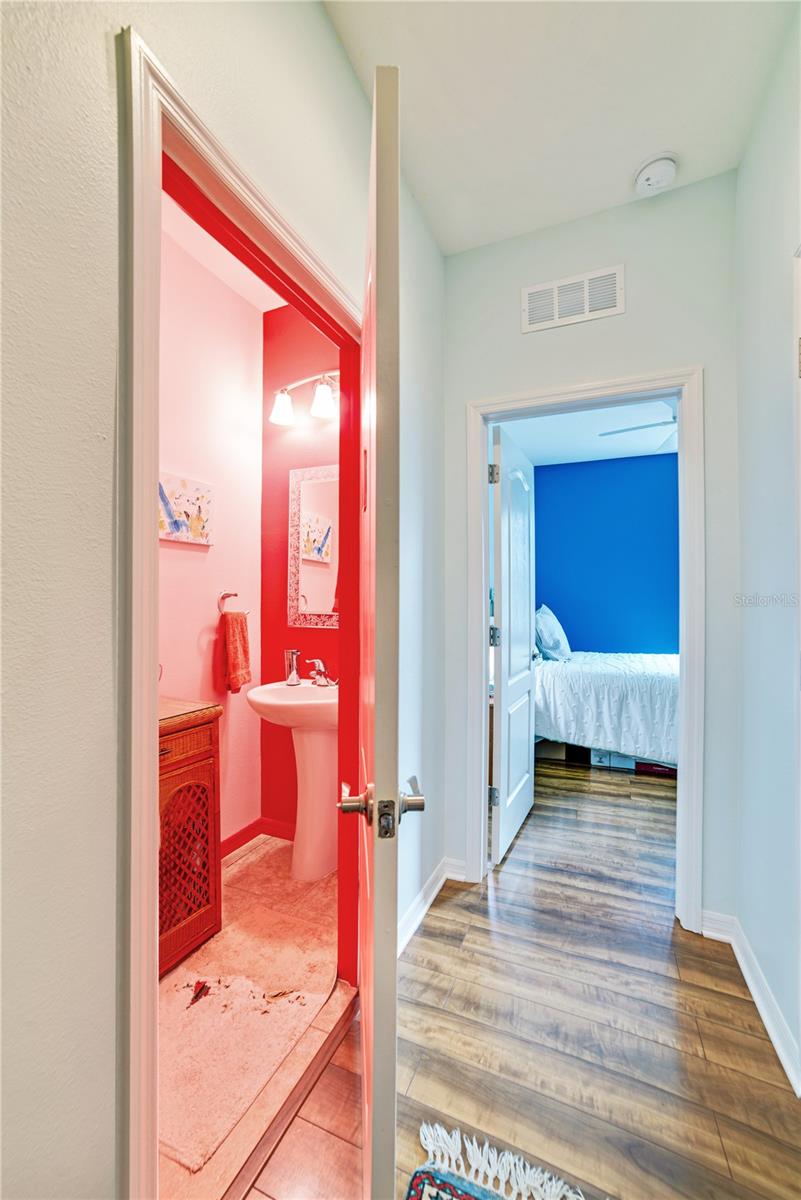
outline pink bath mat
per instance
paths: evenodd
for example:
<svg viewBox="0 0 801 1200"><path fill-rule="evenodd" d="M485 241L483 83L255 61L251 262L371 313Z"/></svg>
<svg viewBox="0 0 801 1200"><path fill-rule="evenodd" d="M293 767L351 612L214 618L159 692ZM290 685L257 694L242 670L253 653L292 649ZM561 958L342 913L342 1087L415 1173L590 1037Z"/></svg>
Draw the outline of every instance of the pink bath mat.
<svg viewBox="0 0 801 1200"><path fill-rule="evenodd" d="M193 1172L200 1170L239 1121L320 1011L336 983L336 879L321 882L299 898L286 886L265 894L264 889L284 873L286 853L267 854L261 845L233 870L224 870L223 929L159 982L159 1122L162 1153ZM326 918L311 903L320 888L329 900ZM198 980L206 980L209 991L190 1005ZM300 919L296 909L308 907L310 920ZM281 911L269 903L283 903L293 911Z"/></svg>
<svg viewBox="0 0 801 1200"><path fill-rule="evenodd" d="M162 1152L194 1173L200 1169L242 1117L327 999L327 994L296 991L272 996L259 984L243 975L207 979L208 992L190 1005L198 979L179 968L169 976L169 986L161 991L160 1004L160 1137Z"/></svg>

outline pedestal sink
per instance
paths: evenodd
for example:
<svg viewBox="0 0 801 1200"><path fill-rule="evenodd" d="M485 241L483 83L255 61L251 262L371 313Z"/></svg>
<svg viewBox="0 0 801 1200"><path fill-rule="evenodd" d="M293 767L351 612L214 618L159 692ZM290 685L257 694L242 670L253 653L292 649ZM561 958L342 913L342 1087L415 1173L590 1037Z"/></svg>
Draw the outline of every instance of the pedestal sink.
<svg viewBox="0 0 801 1200"><path fill-rule="evenodd" d="M337 866L337 819L338 687L321 687L304 680L299 686L290 686L285 683L272 683L253 688L247 694L248 703L262 719L292 730L297 774L297 816L292 863L292 877L299 880L310 881L323 878Z"/></svg>

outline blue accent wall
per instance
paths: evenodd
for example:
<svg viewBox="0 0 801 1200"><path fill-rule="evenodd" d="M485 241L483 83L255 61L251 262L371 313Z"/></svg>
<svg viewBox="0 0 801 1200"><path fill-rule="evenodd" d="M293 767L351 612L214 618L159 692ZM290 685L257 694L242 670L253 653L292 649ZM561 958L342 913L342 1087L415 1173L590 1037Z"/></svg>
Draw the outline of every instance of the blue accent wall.
<svg viewBox="0 0 801 1200"><path fill-rule="evenodd" d="M536 602L548 604L562 623L573 650L678 653L679 609L678 469L677 454L665 454L535 467Z"/></svg>

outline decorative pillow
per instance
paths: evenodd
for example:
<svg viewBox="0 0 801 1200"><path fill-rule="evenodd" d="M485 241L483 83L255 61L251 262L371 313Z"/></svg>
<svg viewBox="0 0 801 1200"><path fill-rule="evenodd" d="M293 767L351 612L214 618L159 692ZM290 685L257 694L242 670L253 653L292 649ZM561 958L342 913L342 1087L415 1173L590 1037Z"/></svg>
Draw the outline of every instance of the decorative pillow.
<svg viewBox="0 0 801 1200"><path fill-rule="evenodd" d="M563 628L555 615L544 603L536 611L536 617L535 621L537 646L544 658L552 660L568 660L571 655L571 649L567 637Z"/></svg>

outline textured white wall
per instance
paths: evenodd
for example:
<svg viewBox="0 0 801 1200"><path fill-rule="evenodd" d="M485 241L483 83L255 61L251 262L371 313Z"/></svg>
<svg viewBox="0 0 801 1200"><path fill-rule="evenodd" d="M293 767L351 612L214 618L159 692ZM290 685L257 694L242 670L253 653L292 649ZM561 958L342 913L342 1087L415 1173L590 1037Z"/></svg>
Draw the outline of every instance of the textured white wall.
<svg viewBox="0 0 801 1200"><path fill-rule="evenodd" d="M742 696L742 821L738 876L737 914L796 1043L796 1058L801 1044L799 981L801 946L801 913L799 909L799 732L799 653L797 480L799 443L793 301L794 252L801 243L801 179L799 159L799 32L797 23L775 72L738 175L736 237L742 561L742 648L745 686Z"/></svg>
<svg viewBox="0 0 801 1200"><path fill-rule="evenodd" d="M471 400L699 364L704 368L706 431L707 626L704 905L731 913L734 900L738 780L738 670L739 614L733 603L739 576L733 243L735 175L729 174L570 223L446 259L446 513L445 667L448 689L446 744L446 854L457 861L465 858L465 708L467 640L465 622L466 559L465 404ZM520 287L622 262L626 271L627 312L612 318L523 335L519 326Z"/></svg>
<svg viewBox="0 0 801 1200"><path fill-rule="evenodd" d="M123 632L117 624L115 483L117 299L117 133L115 33L132 23L215 134L357 298L362 288L370 123L368 104L321 7L315 4L212 3L3 5L4 438L5 496L6 752L4 756L4 1196L108 1200L117 1188L117 1010L123 990L118 961L118 865L125 848L118 836L118 704L123 683L113 665ZM441 709L441 451L440 339L443 262L409 195L403 195L402 554L404 576L418 582L421 562L427 571L425 603L419 586L404 593L401 762L426 784L430 807L424 818L410 818L401 839L401 884L424 877L428 862L441 858L442 813L436 727Z"/></svg>

